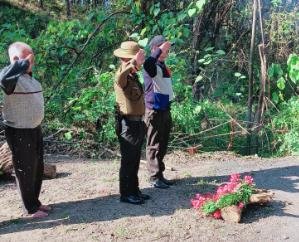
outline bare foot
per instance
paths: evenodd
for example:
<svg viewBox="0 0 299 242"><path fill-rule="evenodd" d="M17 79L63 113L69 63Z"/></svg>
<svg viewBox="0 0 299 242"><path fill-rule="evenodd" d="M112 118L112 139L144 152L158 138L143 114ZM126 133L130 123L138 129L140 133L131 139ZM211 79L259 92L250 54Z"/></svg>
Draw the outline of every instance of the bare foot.
<svg viewBox="0 0 299 242"><path fill-rule="evenodd" d="M51 211L52 209L50 206L46 205L41 205L39 208L40 211L47 212Z"/></svg>
<svg viewBox="0 0 299 242"><path fill-rule="evenodd" d="M32 216L29 217L34 218L43 218L48 216L48 213L44 212L40 210L38 210L38 211L30 215Z"/></svg>

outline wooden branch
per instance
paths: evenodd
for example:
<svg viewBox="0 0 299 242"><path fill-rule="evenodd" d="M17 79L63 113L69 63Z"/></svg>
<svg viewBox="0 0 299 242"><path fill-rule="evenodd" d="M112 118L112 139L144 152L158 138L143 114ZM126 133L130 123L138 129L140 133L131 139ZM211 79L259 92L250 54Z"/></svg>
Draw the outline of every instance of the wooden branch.
<svg viewBox="0 0 299 242"><path fill-rule="evenodd" d="M69 129L62 128L60 129L54 133L44 138L44 141L47 141L51 139L55 136L64 131L67 131Z"/></svg>
<svg viewBox="0 0 299 242"><path fill-rule="evenodd" d="M230 124L231 130L230 138L229 139L229 143L227 147L227 149L228 151L232 149L233 148L234 134L233 134L235 131L235 124L234 120L231 120Z"/></svg>
<svg viewBox="0 0 299 242"><path fill-rule="evenodd" d="M265 48L264 44L261 44L257 47L259 47L259 52L261 63L261 69L260 88L259 99L258 104L255 121L256 121L257 125L261 127L262 119L263 121L263 116L265 108L265 92L266 88L267 70L266 63Z"/></svg>

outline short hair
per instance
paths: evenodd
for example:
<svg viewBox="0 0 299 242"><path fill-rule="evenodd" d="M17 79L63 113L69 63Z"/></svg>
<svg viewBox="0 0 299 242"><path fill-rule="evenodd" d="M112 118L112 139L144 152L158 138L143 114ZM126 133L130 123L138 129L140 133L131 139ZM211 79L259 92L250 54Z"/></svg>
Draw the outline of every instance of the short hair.
<svg viewBox="0 0 299 242"><path fill-rule="evenodd" d="M166 40L164 36L160 35L156 35L158 36L153 37L149 44L149 45L151 49L155 46L159 46L163 44Z"/></svg>
<svg viewBox="0 0 299 242"><path fill-rule="evenodd" d="M11 60L14 56L15 55L19 56L22 52L25 49L32 53L33 53L33 51L31 47L27 44L23 42L15 42L11 44L8 49L8 53Z"/></svg>

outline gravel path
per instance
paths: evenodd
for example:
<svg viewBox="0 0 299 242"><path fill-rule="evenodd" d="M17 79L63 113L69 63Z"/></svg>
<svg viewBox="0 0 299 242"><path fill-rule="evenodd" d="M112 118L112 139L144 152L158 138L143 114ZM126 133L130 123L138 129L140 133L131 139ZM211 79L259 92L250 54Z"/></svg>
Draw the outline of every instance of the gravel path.
<svg viewBox="0 0 299 242"><path fill-rule="evenodd" d="M46 158L50 162L56 163L59 174L57 179L44 181L42 190L41 199L44 203L53 205L54 210L48 218L40 220L29 220L21 217L22 211L19 197L14 181L0 181L0 241L125 241L244 241L299 241L299 157L287 157L275 159L263 159L256 157L238 157L230 153L208 153L191 156L181 152L175 152L168 155L166 161L167 166L175 170L166 170L166 177L178 180L176 185L167 190L161 190L152 188L148 185L145 164L141 165L139 176L141 181L140 186L144 193L151 195L152 199L141 206L120 203L118 199L118 172L119 160L101 161L96 161L77 159L66 159L51 157ZM270 189L275 193L274 201L268 206L251 208L246 211L240 224L231 224L223 221L200 217L198 213L190 207L190 198L196 193L201 193L214 190L217 184L227 180L227 176L233 173L248 173L252 174L258 187Z"/></svg>

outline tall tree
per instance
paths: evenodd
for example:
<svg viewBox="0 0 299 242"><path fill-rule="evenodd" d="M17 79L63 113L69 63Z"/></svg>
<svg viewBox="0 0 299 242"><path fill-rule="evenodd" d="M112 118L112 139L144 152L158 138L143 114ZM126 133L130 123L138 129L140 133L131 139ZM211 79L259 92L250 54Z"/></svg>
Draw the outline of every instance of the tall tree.
<svg viewBox="0 0 299 242"><path fill-rule="evenodd" d="M66 2L66 6L67 16L68 18L71 17L71 5L70 0L65 0Z"/></svg>
<svg viewBox="0 0 299 242"><path fill-rule="evenodd" d="M249 134L248 133L247 138L248 154L252 153L251 152L251 140L252 136L251 132L252 124L252 117L253 97L253 87L254 83L253 76L253 58L255 42L256 25L257 13L257 0L253 0L253 4L252 23L252 29L251 40L250 49L249 62L249 66L248 77L249 75L248 82L248 93L247 114L247 127Z"/></svg>

